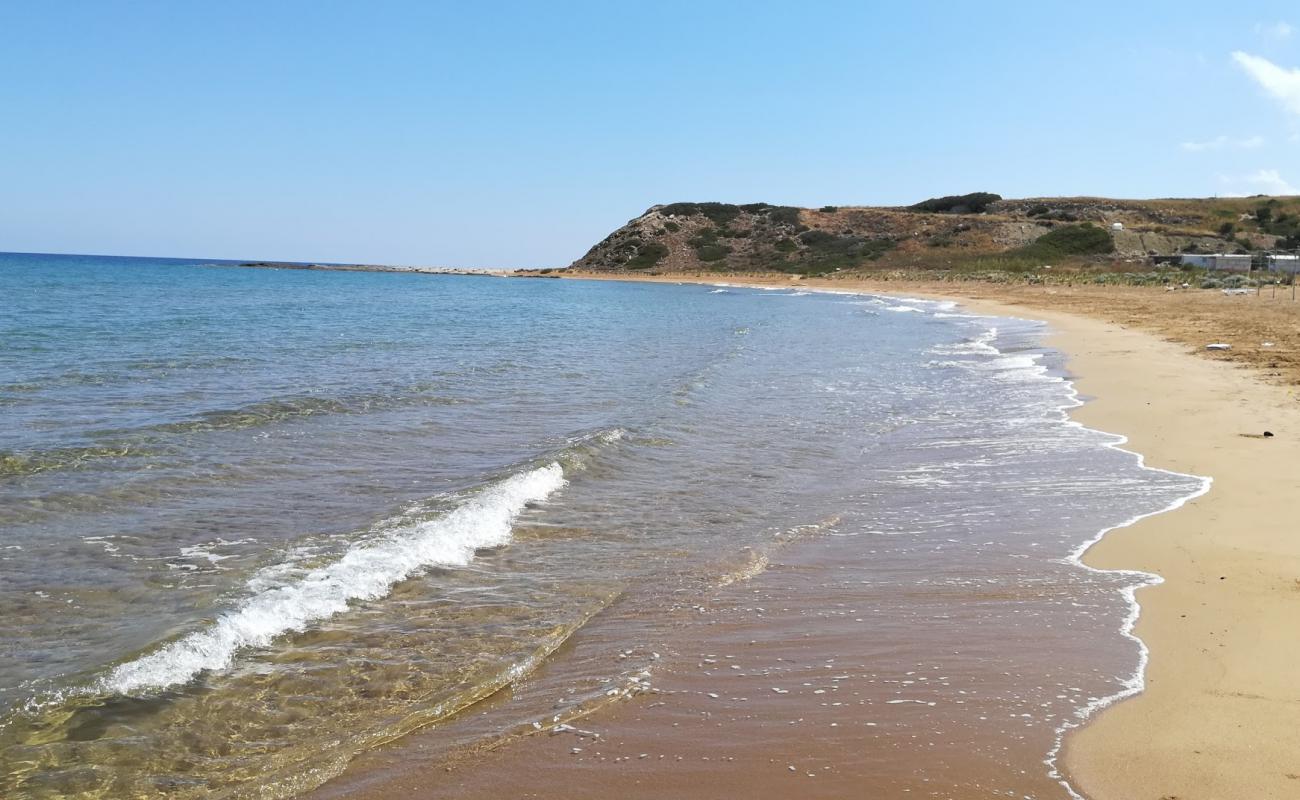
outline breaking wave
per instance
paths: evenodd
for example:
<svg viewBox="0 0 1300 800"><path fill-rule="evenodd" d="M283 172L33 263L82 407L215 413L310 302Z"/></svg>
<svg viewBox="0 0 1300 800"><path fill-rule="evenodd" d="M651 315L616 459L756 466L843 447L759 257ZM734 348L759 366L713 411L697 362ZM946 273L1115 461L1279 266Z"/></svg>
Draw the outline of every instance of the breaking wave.
<svg viewBox="0 0 1300 800"><path fill-rule="evenodd" d="M509 477L489 486L436 519L396 527L378 539L355 545L336 561L316 569L289 584L265 590L246 600L239 608L218 618L208 628L188 634L140 657L117 666L94 687L98 692L131 695L181 685L203 672L228 667L242 649L265 646L283 634L302 631L313 621L323 620L346 610L352 601L377 599L386 595L394 584L427 567L468 565L478 549L504 545L511 540L514 521L529 503L541 502L566 483L561 465L554 463Z"/></svg>

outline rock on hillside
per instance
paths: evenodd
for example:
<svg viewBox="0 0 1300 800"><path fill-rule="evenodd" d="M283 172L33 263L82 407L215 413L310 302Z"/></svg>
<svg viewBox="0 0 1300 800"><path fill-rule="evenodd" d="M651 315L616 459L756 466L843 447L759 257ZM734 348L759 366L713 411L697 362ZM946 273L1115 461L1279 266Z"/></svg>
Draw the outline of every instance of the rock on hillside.
<svg viewBox="0 0 1300 800"><path fill-rule="evenodd" d="M987 215L956 215L864 207L808 209L765 204L678 203L653 207L611 234L571 266L576 269L603 271L643 270L676 271L781 271L815 274L871 264L896 251L938 247L996 251L1031 242L1048 230L1051 223L1003 220Z"/></svg>
<svg viewBox="0 0 1300 800"><path fill-rule="evenodd" d="M765 204L681 203L655 206L612 233L571 266L575 269L598 271L782 271L807 274L876 267L943 267L987 257L1042 258L1044 249L1027 247L1045 235L1063 227L1098 226L1108 231L1114 246L1104 253L1105 258L1130 258L1184 251L1231 252L1243 247L1272 247L1287 241L1288 226L1300 218L1300 199L1117 200L1102 198L1038 198L1007 200L985 193L933 199L910 207L827 207L813 209ZM1083 254L1095 259L1104 258L1101 250Z"/></svg>

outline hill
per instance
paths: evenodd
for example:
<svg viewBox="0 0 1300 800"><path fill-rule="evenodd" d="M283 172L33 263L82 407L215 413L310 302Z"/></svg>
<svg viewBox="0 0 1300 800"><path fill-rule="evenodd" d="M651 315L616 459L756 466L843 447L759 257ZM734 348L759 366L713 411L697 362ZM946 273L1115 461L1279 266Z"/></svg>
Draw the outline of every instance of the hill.
<svg viewBox="0 0 1300 800"><path fill-rule="evenodd" d="M1248 252L1252 250L1300 247L1300 197L1128 200L1084 197L1005 199L989 192L929 199L907 207L824 207L816 209L758 203L741 205L713 202L685 202L654 206L609 235L570 266L575 269L600 272L785 272L809 275L887 269L1033 269L1048 264L1099 265L1147 261L1151 256L1193 252Z"/></svg>

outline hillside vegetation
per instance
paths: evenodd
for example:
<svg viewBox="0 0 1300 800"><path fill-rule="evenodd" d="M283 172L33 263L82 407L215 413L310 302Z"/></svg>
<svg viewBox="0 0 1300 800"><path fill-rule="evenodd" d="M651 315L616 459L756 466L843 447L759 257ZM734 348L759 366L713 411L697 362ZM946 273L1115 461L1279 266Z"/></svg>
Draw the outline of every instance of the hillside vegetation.
<svg viewBox="0 0 1300 800"><path fill-rule="evenodd" d="M682 202L653 207L609 235L571 266L576 269L607 272L784 272L808 275L875 270L1031 270L1046 267L1126 269L1153 256L1192 252L1243 252L1300 247L1300 197L1128 200L1097 198L1049 198L1005 199L991 192L933 198L905 207L823 207L816 209L758 203Z"/></svg>

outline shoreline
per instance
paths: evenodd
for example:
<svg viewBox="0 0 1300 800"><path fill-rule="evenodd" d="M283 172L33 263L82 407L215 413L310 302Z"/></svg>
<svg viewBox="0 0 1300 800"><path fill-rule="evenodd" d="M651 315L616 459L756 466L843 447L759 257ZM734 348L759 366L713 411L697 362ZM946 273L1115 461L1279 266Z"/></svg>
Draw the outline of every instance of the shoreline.
<svg viewBox="0 0 1300 800"><path fill-rule="evenodd" d="M1090 539L1082 543L1068 556L1067 560L1086 570L1102 573L1125 573L1144 578L1141 583L1128 586L1121 590L1129 609L1120 627L1120 634L1138 647L1138 663L1120 691L1111 695L1094 699L1071 719L1058 727L1056 740L1045 761L1051 776L1057 779L1070 795L1078 800L1085 800L1067 773L1061 757L1071 733L1087 725L1099 714L1118 703L1139 695L1146 689L1150 650L1147 642L1134 632L1143 612L1137 595L1141 590L1162 584L1165 578L1157 573L1138 569L1111 567L1098 567L1088 563L1088 554L1112 533L1130 528L1148 519L1172 513L1210 492L1214 483L1213 477L1192 475L1149 465L1144 453L1129 448L1130 440L1128 436L1088 426L1076 418L1076 412L1088 404L1078 388L1078 377L1071 375L1070 382L1074 405L1062 409L1069 423L1117 437L1105 446L1134 456L1142 469L1197 478L1202 482L1198 489L1173 501L1163 508L1137 515L1117 524L1102 529ZM1055 335L1050 327L1044 340L1050 340ZM1067 358L1067 364L1070 357L1069 351L1057 347Z"/></svg>
<svg viewBox="0 0 1300 800"><path fill-rule="evenodd" d="M1044 343L1065 352L1075 390L1087 401L1067 413L1074 422L1124 437L1121 447L1138 455L1148 467L1214 479L1214 489L1186 499L1172 508L1111 529L1080 549L1081 563L1095 569L1138 571L1160 576L1161 582L1136 591L1137 614L1131 629L1147 651L1140 691L1101 703L1082 725L1066 731L1059 766L1062 775L1084 796L1098 799L1157 798L1290 797L1300 793L1300 766L1289 743L1300 724L1300 692L1288 678L1300 654L1300 643L1290 634L1300 593L1300 535L1294 534L1285 498L1300 490L1300 411L1294 389L1264 380L1274 375L1192 354L1182 344L1096 317L1051 308L1050 294L1008 302L993 297L1001 287L901 286L885 281L761 279L663 276L665 282L728 283L739 286L789 286L952 300L978 313L1039 319L1051 326Z"/></svg>
<svg viewBox="0 0 1300 800"><path fill-rule="evenodd" d="M1035 309L1057 332L1047 340L1067 354L1078 387L1094 397L1070 416L1086 425L1126 436L1127 448L1144 456L1147 466L1206 476L1215 482L1209 493L1189 499L1177 513L1158 514L1106 533L1082 555L1084 564L1102 569L1134 569L1159 575L1163 581L1136 594L1140 613L1132 630L1149 652L1142 692L1107 707L1065 738L1063 771L1087 797L1286 797L1300 791L1293 755L1286 743L1300 721L1296 692L1283 665L1298 656L1296 642L1287 640L1300 573L1300 550L1287 522L1278 518L1270 477L1296 489L1300 451L1293 436L1300 428L1300 414L1285 389L1264 382L1248 371L1192 356L1176 345L1093 319ZM1243 623L1254 631L1228 643L1219 639ZM1270 440L1255 438L1274 428L1283 434Z"/></svg>
<svg viewBox="0 0 1300 800"><path fill-rule="evenodd" d="M1288 639L1300 593L1300 545L1284 515L1300 481L1300 412L1293 387L1267 382L1276 376L1224 362L1219 354L1198 355L1182 344L1081 309L1052 307L1064 299L1052 291L1024 292L1023 287L926 285L858 281L714 276L661 276L657 282L819 289L955 301L974 313L1037 319L1049 324L1043 343L1065 354L1078 406L1061 407L1070 422L1116 435L1115 447L1132 453L1150 468L1214 478L1214 490L1183 498L1171 507L1102 531L1075 552L1089 568L1160 576L1162 581L1126 593L1132 612L1120 632L1141 642L1143 659L1127 690L1089 702L1087 718L1064 723L1052 751L1021 755L1006 766L1033 770L1090 800L1292 797L1300 787L1300 769L1288 744L1300 719L1300 698L1287 679L1300 647ZM628 796L723 796L749 790L756 796L784 796L790 791L754 774L653 760L684 744L705 762L742 753L740 741L713 740L721 723L709 683L678 670L659 695L646 694L596 709L579 725L602 731L589 745L578 728L498 742L444 764L427 764L422 733L364 756L339 777L309 795L314 798L407 796L468 798L510 796L594 796L588 785ZM678 631L682 653L739 652L761 639L763 658L811 663L848 644L843 638L805 645L775 643L790 624L770 615L718 642L719 627L691 622ZM799 779L824 744L814 739L748 741L748 757L800 765ZM800 596L799 574L816 574L832 564L813 548L792 551L779 586ZM853 787L830 766L823 779L800 784L802 797L841 797ZM571 755L593 747L621 768L612 772ZM867 754L842 748L825 753L826 763L861 761ZM770 718L758 728L779 736L786 723ZM952 797L983 797L977 782ZM1230 299L1207 295L1230 312L1241 308ZM757 580L743 591L755 593L772 582ZM608 281L641 276L594 276Z"/></svg>

